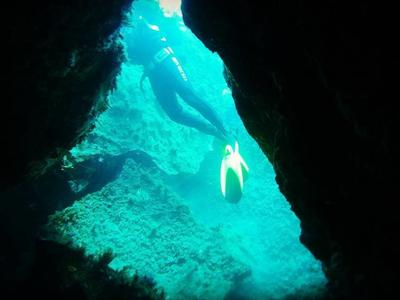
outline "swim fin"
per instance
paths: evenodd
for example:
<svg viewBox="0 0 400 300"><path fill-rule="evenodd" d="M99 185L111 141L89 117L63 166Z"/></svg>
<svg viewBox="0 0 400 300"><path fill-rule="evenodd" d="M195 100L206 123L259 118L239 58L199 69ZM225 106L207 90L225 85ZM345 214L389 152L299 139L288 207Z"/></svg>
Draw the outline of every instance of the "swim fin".
<svg viewBox="0 0 400 300"><path fill-rule="evenodd" d="M249 168L243 158L239 152L239 146L237 141L235 141L234 150L230 144L226 145L223 159L222 159L220 171L220 180L221 190L223 195L227 201L233 203L237 203L241 199L243 192L244 181L247 179Z"/></svg>

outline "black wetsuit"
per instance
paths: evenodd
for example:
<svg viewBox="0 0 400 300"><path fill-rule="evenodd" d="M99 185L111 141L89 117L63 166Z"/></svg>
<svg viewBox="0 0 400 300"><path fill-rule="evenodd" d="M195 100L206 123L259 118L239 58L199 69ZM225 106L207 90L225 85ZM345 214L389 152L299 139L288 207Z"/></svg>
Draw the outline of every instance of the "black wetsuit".
<svg viewBox="0 0 400 300"><path fill-rule="evenodd" d="M226 139L228 134L221 121L212 108L195 93L183 69L172 50L168 45L166 39L162 36L157 27L141 24L138 29L134 44L132 46L134 51L129 52L131 60L135 63L140 64L145 66L145 74L149 79L154 93L158 101L163 109L172 120L178 123L195 128L204 133L215 136L222 139ZM177 94L189 105L198 111L206 120L198 117L184 110L178 101Z"/></svg>

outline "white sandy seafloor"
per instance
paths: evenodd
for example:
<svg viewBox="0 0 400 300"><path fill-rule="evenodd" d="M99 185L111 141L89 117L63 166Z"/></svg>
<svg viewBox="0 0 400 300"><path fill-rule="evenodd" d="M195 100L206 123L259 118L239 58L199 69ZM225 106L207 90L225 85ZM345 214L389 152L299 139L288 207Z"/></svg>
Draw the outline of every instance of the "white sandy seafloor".
<svg viewBox="0 0 400 300"><path fill-rule="evenodd" d="M228 292L237 299L280 299L296 294L298 299L308 299L322 290L326 281L319 263L299 241L300 224L276 185L274 171L258 146L247 133L235 109L233 100L222 75L222 64L218 56L209 52L188 30L183 27L181 33L187 41L175 48L182 58L183 64L197 92L213 106L229 128L237 133L241 151L250 168L249 177L245 184L243 197L237 205L225 201L219 190L219 171L221 156L221 147L213 138L170 121L158 105L146 80L144 94L138 89L142 68L126 62L118 79L118 88L110 97L110 109L100 116L95 129L86 140L71 151L76 160L82 160L95 154L121 154L131 150L141 150L151 156L159 169L149 169L132 159L127 160L119 176L100 190L84 197L65 210L57 213L49 221L59 232L71 237L75 244L84 246L89 253L98 253L111 247L116 256L110 266L117 269L127 266L131 272L138 271L154 278L159 286L164 287L169 299L223 299ZM240 289L246 296L240 295Z"/></svg>

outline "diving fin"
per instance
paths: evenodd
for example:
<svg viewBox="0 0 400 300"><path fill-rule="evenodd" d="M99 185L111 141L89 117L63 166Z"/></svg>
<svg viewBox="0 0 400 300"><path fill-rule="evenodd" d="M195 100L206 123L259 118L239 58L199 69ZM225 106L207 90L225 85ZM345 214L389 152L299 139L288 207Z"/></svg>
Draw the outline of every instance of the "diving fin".
<svg viewBox="0 0 400 300"><path fill-rule="evenodd" d="M248 166L239 152L239 146L237 141L235 141L234 149L230 144L226 145L224 155L221 163L220 174L220 179L221 191L223 195L228 202L235 203L239 202L242 196L243 192L244 181L247 179L249 168Z"/></svg>

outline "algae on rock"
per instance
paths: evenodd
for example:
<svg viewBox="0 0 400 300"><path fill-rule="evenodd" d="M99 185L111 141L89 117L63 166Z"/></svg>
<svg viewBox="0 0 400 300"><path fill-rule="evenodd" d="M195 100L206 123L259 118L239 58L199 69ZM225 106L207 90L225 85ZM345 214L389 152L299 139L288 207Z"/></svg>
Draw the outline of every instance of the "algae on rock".
<svg viewBox="0 0 400 300"><path fill-rule="evenodd" d="M99 191L86 196L67 209L57 213L50 219L50 224L62 235L71 238L75 245L84 247L91 254L100 253L111 248L116 256L109 266L118 269L127 268L132 274L137 270L155 280L173 299L186 299L190 296L206 299L215 298L222 299L238 278L244 278L250 274L249 267L236 260L227 250L225 237L219 232L197 224L192 217L188 208L177 194L167 187L156 167L146 169L132 159L128 159L119 177Z"/></svg>

